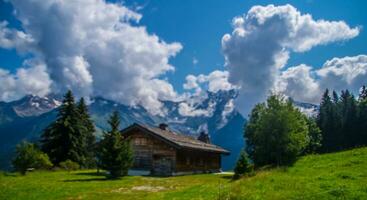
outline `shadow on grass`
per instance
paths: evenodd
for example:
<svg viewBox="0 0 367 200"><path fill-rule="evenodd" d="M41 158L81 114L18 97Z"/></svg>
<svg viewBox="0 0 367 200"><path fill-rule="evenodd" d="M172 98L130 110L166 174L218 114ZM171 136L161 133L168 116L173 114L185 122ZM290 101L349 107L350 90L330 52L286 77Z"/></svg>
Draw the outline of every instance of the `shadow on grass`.
<svg viewBox="0 0 367 200"><path fill-rule="evenodd" d="M101 181L115 180L117 179L98 178L91 178L89 179L77 179L63 180L63 182L86 182Z"/></svg>
<svg viewBox="0 0 367 200"><path fill-rule="evenodd" d="M224 175L226 176L221 176L221 178L231 180L233 179L233 175Z"/></svg>
<svg viewBox="0 0 367 200"><path fill-rule="evenodd" d="M101 176L105 176L105 174L101 172L78 172L80 173L75 173L75 175L79 175L92 176L99 176L97 177Z"/></svg>
<svg viewBox="0 0 367 200"><path fill-rule="evenodd" d="M22 176L20 174L12 173L4 172L3 175L7 177L15 177Z"/></svg>

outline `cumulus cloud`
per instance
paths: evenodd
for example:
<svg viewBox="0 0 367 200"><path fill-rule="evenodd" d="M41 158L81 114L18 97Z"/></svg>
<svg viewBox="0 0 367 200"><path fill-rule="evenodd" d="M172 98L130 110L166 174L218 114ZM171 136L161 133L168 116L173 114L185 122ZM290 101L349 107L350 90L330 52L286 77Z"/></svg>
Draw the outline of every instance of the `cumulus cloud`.
<svg viewBox="0 0 367 200"><path fill-rule="evenodd" d="M179 106L178 111L180 115L185 116L191 117L202 116L208 117L212 116L215 110L216 103L214 102L210 102L210 103L206 109L198 108L194 105L190 104L186 102L183 102L179 104Z"/></svg>
<svg viewBox="0 0 367 200"><path fill-rule="evenodd" d="M72 89L79 96L98 95L130 105L140 104L154 114L162 114L162 105L160 100L174 99L177 95L169 82L160 77L175 68L169 64L169 59L177 54L182 48L180 43L167 43L161 40L158 36L148 33L144 26L139 26L138 23L142 16L119 3L109 3L103 0L66 1L62 0L9 0L13 5L17 19L21 22L23 31L11 29L3 22L0 26L0 46L4 48L15 48L19 50L27 50L35 57L43 61L53 82L52 89L57 92Z"/></svg>
<svg viewBox="0 0 367 200"><path fill-rule="evenodd" d="M247 115L251 108L257 103L264 100L269 91L273 89L282 70L289 58L290 52L302 52L310 50L314 46L327 44L332 42L348 40L359 35L359 27L351 28L345 22L341 21L314 20L310 14L301 14L297 9L290 5L279 6L269 5L267 6L254 6L245 15L234 18L232 23L234 31L230 34L225 34L222 39L222 50L225 57L226 65L229 72L229 83L241 86L239 100L242 104L239 104L241 112Z"/></svg>
<svg viewBox="0 0 367 200"><path fill-rule="evenodd" d="M281 73L280 77L277 79L275 91L280 92L297 100L305 102L314 103L318 102L321 92L319 83L317 82L315 73L312 68L312 67L302 64L298 66L291 67Z"/></svg>
<svg viewBox="0 0 367 200"><path fill-rule="evenodd" d="M321 68L316 69L302 64L298 66L291 67L284 71L282 73L277 82L277 90L299 101L314 103L319 103L322 93L326 88L340 92L342 90L348 89L357 95L361 86L367 84L367 55L358 55L353 57L334 58L325 62Z"/></svg>
<svg viewBox="0 0 367 200"><path fill-rule="evenodd" d="M218 130L219 129L223 127L227 124L228 120L228 116L234 111L235 107L234 103L234 99L231 99L225 104L223 112L221 114L222 119L218 126Z"/></svg>
<svg viewBox="0 0 367 200"><path fill-rule="evenodd" d="M334 58L325 62L321 69L316 72L320 79L320 86L321 86L339 91L347 88L351 90L356 93L358 92L359 88L367 83L367 55L360 55L352 57Z"/></svg>
<svg viewBox="0 0 367 200"><path fill-rule="evenodd" d="M19 51L17 52L23 53L26 51L30 50L32 47L32 43L34 43L34 41L31 35L27 34L22 31L20 31L13 29L8 28L8 23L7 21L3 21L1 22L0 23L0 46L1 48L10 49L14 48Z"/></svg>
<svg viewBox="0 0 367 200"><path fill-rule="evenodd" d="M209 102L207 107L205 108L202 107L203 102L208 99L208 95L207 91L215 93L221 90L226 91L234 89L238 89L237 86L231 84L228 81L229 72L225 71L215 70L207 75L201 74L196 76L191 74L186 77L186 83L183 84L183 88L187 91L178 98L178 99L182 101L179 105L179 113L183 116L188 116L192 117L197 116L211 116L215 110L216 102ZM225 106L224 115L227 116L227 112L231 112L234 108L232 104L227 105L229 106Z"/></svg>
<svg viewBox="0 0 367 200"><path fill-rule="evenodd" d="M41 63L34 61L28 61L24 63L25 67L19 68L14 75L8 71L0 68L0 101L11 101L19 98L23 96L28 94L32 94L40 96L43 96L49 93L51 82L47 73L45 65Z"/></svg>
<svg viewBox="0 0 367 200"><path fill-rule="evenodd" d="M197 93L203 90L203 89L207 90L211 92L217 92L220 90L228 91L237 87L228 82L229 72L225 71L216 70L214 71L207 75L201 74L197 76L191 75L186 76L186 83L183 85L184 89L189 90L194 89L198 92Z"/></svg>

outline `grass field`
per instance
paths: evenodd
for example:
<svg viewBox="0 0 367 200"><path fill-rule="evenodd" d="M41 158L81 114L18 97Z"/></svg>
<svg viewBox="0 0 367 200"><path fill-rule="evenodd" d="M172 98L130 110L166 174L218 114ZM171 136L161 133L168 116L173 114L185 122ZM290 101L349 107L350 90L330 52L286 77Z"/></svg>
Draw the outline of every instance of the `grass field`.
<svg viewBox="0 0 367 200"><path fill-rule="evenodd" d="M254 177L246 177L233 182L229 174L209 174L162 178L156 177L125 177L119 180L108 180L92 171L77 171L69 173L64 171L48 172L33 172L23 176L12 173L0 173L0 200L15 199L37 200L46 199L170 199L269 199L275 200L280 199L367 199L367 147L353 150L331 154L306 156L302 158L292 167L258 171Z"/></svg>

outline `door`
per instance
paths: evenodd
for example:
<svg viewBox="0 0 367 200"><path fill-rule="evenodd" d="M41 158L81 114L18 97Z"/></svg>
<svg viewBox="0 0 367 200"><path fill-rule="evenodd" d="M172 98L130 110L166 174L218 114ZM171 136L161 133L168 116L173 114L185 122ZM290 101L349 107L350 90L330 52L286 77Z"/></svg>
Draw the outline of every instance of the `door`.
<svg viewBox="0 0 367 200"><path fill-rule="evenodd" d="M168 157L169 156L158 155L154 155L153 158L154 158L153 167L153 173L154 175L163 176L167 176L172 175L172 167L173 163L172 158Z"/></svg>

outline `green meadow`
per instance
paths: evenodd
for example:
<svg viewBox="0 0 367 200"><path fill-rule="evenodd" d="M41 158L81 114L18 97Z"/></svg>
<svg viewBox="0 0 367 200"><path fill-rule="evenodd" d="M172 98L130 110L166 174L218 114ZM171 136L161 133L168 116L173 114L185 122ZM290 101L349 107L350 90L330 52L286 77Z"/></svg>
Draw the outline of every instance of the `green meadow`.
<svg viewBox="0 0 367 200"><path fill-rule="evenodd" d="M162 199L264 199L367 199L367 147L336 153L320 155L311 155L300 158L293 166L286 168L259 169L254 176L242 178L234 181L229 173L194 175L171 177L155 177L133 176L124 177L118 180L106 180L104 176L93 170L71 171L31 172L24 176L14 173L1 172L0 177L0 200L23 199L30 200L55 199Z"/></svg>

